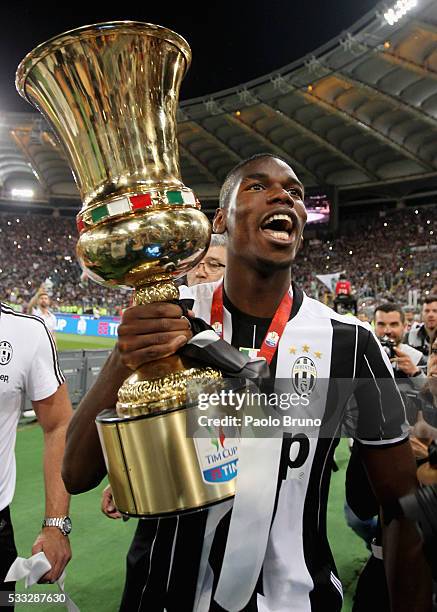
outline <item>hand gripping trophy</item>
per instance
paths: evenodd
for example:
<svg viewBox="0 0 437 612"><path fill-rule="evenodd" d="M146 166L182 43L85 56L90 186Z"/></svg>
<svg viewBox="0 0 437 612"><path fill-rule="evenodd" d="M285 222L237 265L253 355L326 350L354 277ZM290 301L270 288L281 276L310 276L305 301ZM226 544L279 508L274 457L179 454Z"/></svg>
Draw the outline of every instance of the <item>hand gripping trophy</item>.
<svg viewBox="0 0 437 612"><path fill-rule="evenodd" d="M26 56L18 68L16 83L19 93L42 113L63 146L84 205L77 216L79 236L77 252L80 263L94 281L107 286L133 287L135 304L178 299L178 291L173 280L183 275L200 261L209 244L210 225L193 192L181 183L176 132L176 112L181 81L190 64L191 50L183 37L163 27L139 22L119 21L82 27L55 37L39 46ZM161 516L199 509L232 496L235 491L234 480L213 484L204 481L193 439L186 437L187 385L193 379L220 383L220 372L174 355L143 366L127 379L120 390L116 410L99 414L97 424L115 500L120 511L131 516Z"/></svg>

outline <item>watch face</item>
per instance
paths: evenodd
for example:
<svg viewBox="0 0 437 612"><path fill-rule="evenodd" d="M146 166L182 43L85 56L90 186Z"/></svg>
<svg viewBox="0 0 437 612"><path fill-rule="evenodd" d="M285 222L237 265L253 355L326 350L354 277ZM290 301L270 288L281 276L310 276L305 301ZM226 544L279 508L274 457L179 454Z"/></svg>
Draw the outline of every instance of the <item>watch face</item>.
<svg viewBox="0 0 437 612"><path fill-rule="evenodd" d="M72 527L72 523L70 517L65 517L63 521L62 528L64 532L64 533L68 535L71 531Z"/></svg>

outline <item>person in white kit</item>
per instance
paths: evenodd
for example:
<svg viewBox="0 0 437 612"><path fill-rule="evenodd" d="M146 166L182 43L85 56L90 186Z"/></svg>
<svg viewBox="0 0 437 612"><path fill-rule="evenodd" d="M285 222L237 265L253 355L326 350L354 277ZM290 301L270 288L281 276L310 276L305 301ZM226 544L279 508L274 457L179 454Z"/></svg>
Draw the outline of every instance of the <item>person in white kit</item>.
<svg viewBox="0 0 437 612"><path fill-rule="evenodd" d="M50 308L50 297L43 283L33 298L29 301L28 308L28 313L39 317L43 319L47 327L54 337L56 329L57 321L56 317Z"/></svg>
<svg viewBox="0 0 437 612"><path fill-rule="evenodd" d="M17 556L9 507L14 495L16 475L15 444L23 397L25 392L31 400L44 436L45 517L41 517L42 528L32 547L32 555L43 551L51 565L51 570L41 578L40 582L53 582L58 579L72 555L68 536L71 530L71 522L68 516L69 498L61 477L61 465L64 451L66 430L72 415L72 409L63 374L59 367L56 349L51 335L43 321L36 317L16 312L2 303L0 309L0 591L13 591L14 583L4 581L10 566ZM32 506L33 500L27 500Z"/></svg>
<svg viewBox="0 0 437 612"><path fill-rule="evenodd" d="M223 282L198 284L181 293L181 303L190 309L242 354L258 355L268 361L271 377L290 381L300 389L329 380L329 392L320 406L324 422L334 423L336 428L330 436L287 435L276 440L242 440L236 499L193 514L140 521L129 555L126 584L120 611L165 612L339 612L342 606L342 588L327 540L326 511L332 460L338 440L342 414L334 383L341 379L354 380L359 412L357 443L381 505L387 506L416 486L414 459L408 441L404 408L393 379L391 366L369 327L352 317L345 317L306 296L291 280L292 264L300 246L306 217L303 187L287 162L267 153L243 161L229 173L223 185L213 227L215 232L228 235L227 265ZM63 473L68 490L75 495L95 487L107 472L95 424L97 413L116 404L118 389L125 378L140 365L194 347L192 313L172 302L129 307L123 314L118 343L94 384L75 413L68 431ZM419 537L411 522L386 519L387 569L393 608L397 612L430 612L430 574L420 550ZM260 512L259 500L267 489L268 513ZM369 418L376 436L369 436L361 425ZM244 460L245 448L252 449L251 462Z"/></svg>

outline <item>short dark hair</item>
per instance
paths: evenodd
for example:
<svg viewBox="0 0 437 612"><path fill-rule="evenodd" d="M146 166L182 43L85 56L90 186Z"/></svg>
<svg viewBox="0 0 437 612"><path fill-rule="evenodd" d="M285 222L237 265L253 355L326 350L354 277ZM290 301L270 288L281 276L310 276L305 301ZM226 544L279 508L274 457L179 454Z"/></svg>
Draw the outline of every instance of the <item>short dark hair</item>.
<svg viewBox="0 0 437 612"><path fill-rule="evenodd" d="M375 308L374 313L374 318L375 320L377 311L381 311L385 313L395 312L399 312L400 314L401 322L404 323L405 321L405 316L404 312L402 308L399 304L387 302L380 305Z"/></svg>
<svg viewBox="0 0 437 612"><path fill-rule="evenodd" d="M285 159L280 156L266 152L264 153L259 153L243 160L231 169L226 176L220 191L219 202L220 208L226 208L228 204L229 196L233 187L235 178L239 171L248 164L259 159L266 158L272 158L280 160L290 166L290 163Z"/></svg>
<svg viewBox="0 0 437 612"><path fill-rule="evenodd" d="M433 302L437 302L437 294L431 294L424 298L422 302L422 305L427 304L429 304Z"/></svg>

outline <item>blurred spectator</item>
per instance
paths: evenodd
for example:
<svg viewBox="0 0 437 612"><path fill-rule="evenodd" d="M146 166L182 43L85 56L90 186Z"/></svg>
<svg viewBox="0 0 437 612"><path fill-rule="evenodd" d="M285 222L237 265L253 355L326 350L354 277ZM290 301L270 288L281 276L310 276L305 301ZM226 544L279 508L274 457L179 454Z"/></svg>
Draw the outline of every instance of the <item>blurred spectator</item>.
<svg viewBox="0 0 437 612"><path fill-rule="evenodd" d="M29 302L28 307L28 314L36 315L43 319L47 327L53 335L56 330L56 326L57 322L56 317L50 309L50 298L43 283L37 292Z"/></svg>
<svg viewBox="0 0 437 612"><path fill-rule="evenodd" d="M408 335L408 344L421 351L424 355L428 355L430 350L431 340L435 335L437 328L437 294L431 294L423 300L422 311L422 323L413 325Z"/></svg>
<svg viewBox="0 0 437 612"><path fill-rule="evenodd" d="M337 312L339 311L339 305L343 307L347 310L351 309L356 316L357 312L357 301L352 294L352 290L350 281L346 279L345 273L341 273L338 281L335 288L334 310Z"/></svg>
<svg viewBox="0 0 437 612"><path fill-rule="evenodd" d="M208 250L205 256L195 268L187 273L187 285L190 286L203 283L218 281L223 277L226 265L226 236L219 234L212 234L211 241Z"/></svg>

